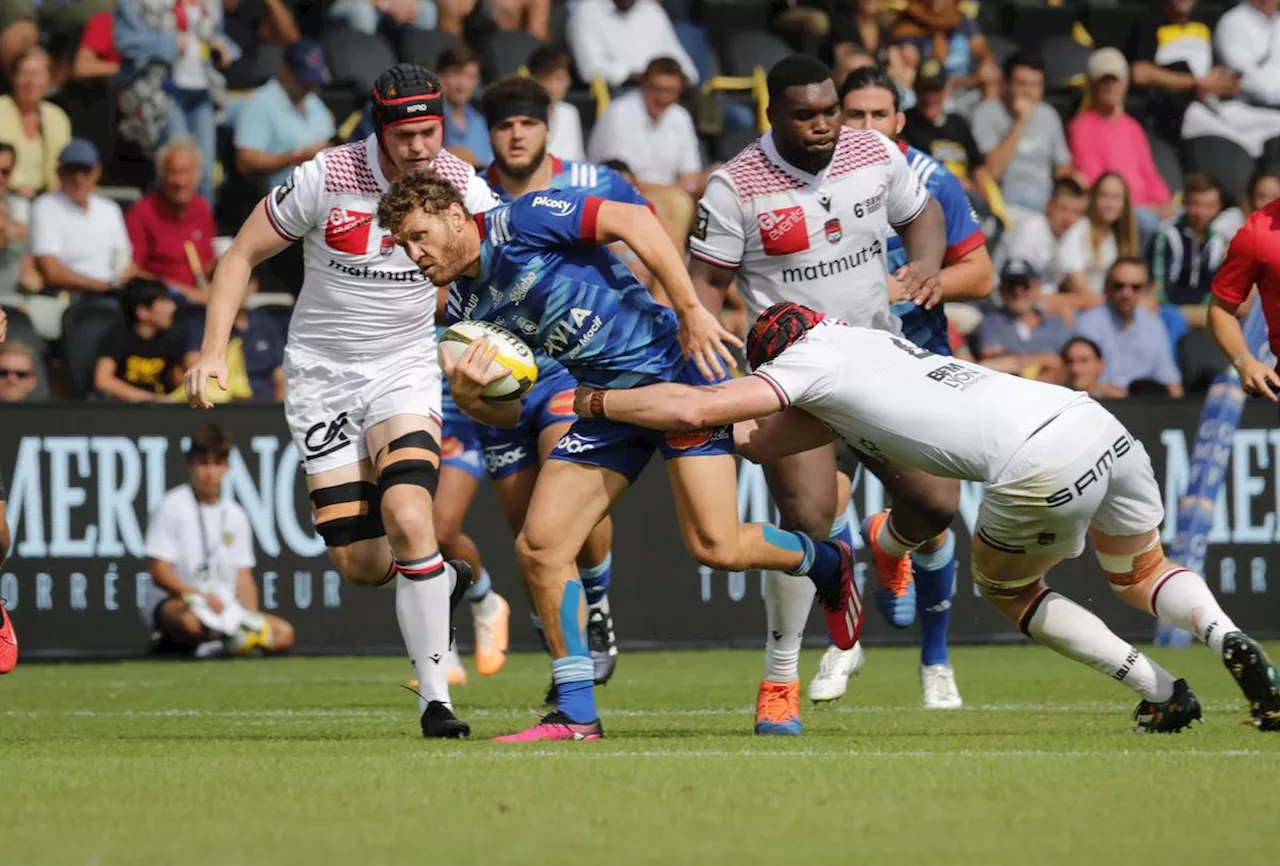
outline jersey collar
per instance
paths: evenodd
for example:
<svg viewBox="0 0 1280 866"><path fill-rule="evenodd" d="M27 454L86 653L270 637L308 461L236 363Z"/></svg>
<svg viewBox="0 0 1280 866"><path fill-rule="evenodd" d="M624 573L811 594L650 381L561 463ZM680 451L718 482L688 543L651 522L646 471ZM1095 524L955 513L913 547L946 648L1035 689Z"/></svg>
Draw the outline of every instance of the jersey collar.
<svg viewBox="0 0 1280 866"><path fill-rule="evenodd" d="M383 172L379 158L379 149L376 134L371 134L365 139L366 161L380 190L384 192L389 188L390 184Z"/></svg>
<svg viewBox="0 0 1280 866"><path fill-rule="evenodd" d="M771 130L760 137L759 142L762 150L768 160L781 170L808 185L814 186L822 183L834 159L816 175L804 171L792 165L781 156L776 147L773 136L773 131Z"/></svg>

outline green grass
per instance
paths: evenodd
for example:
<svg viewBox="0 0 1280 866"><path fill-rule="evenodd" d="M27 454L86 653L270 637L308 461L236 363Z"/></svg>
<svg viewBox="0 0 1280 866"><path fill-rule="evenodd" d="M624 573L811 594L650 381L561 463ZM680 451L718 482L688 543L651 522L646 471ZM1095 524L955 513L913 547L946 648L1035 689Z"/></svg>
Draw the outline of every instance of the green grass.
<svg viewBox="0 0 1280 866"><path fill-rule="evenodd" d="M45 864L272 864L644 864L975 863L987 864L1269 862L1280 784L1280 738L1246 727L1244 705L1226 671L1204 648L1156 653L1169 667L1188 677L1206 707L1206 723L1177 736L1128 734L1134 698L1115 683L1036 647L962 648L953 654L967 709L946 713L921 711L913 651L875 649L844 702L829 709L805 708L805 737L764 739L751 736L751 711L761 658L755 651L623 654L615 682L600 693L608 740L537 747L492 744L484 739L523 726L546 684L547 664L540 656L515 656L500 676L455 691L458 710L474 727L471 742L424 742L417 734L414 698L399 687L408 663L393 659L328 659L58 666L24 665L0 683L0 864ZM808 653L801 669L811 676L817 655Z"/></svg>

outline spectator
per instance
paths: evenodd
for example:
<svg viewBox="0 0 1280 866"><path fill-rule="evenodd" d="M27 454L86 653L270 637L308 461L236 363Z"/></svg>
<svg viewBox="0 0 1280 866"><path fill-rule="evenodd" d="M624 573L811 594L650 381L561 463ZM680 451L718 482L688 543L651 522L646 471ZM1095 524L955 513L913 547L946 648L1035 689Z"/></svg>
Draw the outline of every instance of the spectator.
<svg viewBox="0 0 1280 866"><path fill-rule="evenodd" d="M1261 155L1265 141L1280 134L1280 111L1252 105L1240 98L1240 77L1230 69L1215 62L1211 30L1192 19L1197 0L1166 0L1136 25L1124 50L1132 65L1131 74L1133 86L1149 89L1153 95L1150 111L1158 135L1170 142L1207 135L1228 137L1240 144L1256 158Z"/></svg>
<svg viewBox="0 0 1280 866"><path fill-rule="evenodd" d="M137 144L148 156L153 156L158 147L170 139L193 136L205 160L201 176L200 194L213 201L214 156L216 151L216 125L225 105L225 81L220 71L240 57L239 48L225 38L221 0L117 0L114 19L116 46L122 58L119 131L122 137Z"/></svg>
<svg viewBox="0 0 1280 866"><path fill-rule="evenodd" d="M46 288L89 294L106 292L128 280L133 275L132 252L121 209L115 202L94 192L101 175L101 163L96 147L86 139L76 138L66 145L58 159L58 176L61 189L41 195L32 206L32 249Z"/></svg>
<svg viewBox="0 0 1280 866"><path fill-rule="evenodd" d="M915 66L908 62L902 47L895 43L885 22L883 0L834 0L835 11L831 17L831 53L835 67L847 73L853 70L848 68L851 58L862 54L871 58L870 64L885 67L894 79L905 87L910 87L915 77ZM844 80L836 81L837 88Z"/></svg>
<svg viewBox="0 0 1280 866"><path fill-rule="evenodd" d="M161 281L193 302L203 304L209 299L201 284L212 275L214 260L213 242L217 232L211 207L196 191L203 160L194 139L174 139L160 149L156 161L158 188L132 205L126 217L126 223L138 276Z"/></svg>
<svg viewBox="0 0 1280 866"><path fill-rule="evenodd" d="M657 0L580 0L569 8L568 42L582 79L589 82L596 78L615 88L644 75L655 58L671 58L678 66L683 80L695 83L699 80L696 68L679 41L667 13Z"/></svg>
<svg viewBox="0 0 1280 866"><path fill-rule="evenodd" d="M223 0L225 34L229 41L238 46L242 55L227 68L224 73L227 88L232 92L253 90L266 82L257 76L257 55L262 45L287 46L300 39L300 33L294 16L285 0Z"/></svg>
<svg viewBox="0 0 1280 866"><path fill-rule="evenodd" d="M306 162L328 146L337 133L333 118L315 90L330 80L321 46L309 40L299 40L286 48L283 61L276 78L256 90L238 111L234 137L236 168L241 175L256 182L264 191L285 181L293 166Z"/></svg>
<svg viewBox="0 0 1280 866"><path fill-rule="evenodd" d="M1234 8L1224 14L1217 24L1214 40L1216 50L1225 65L1239 76L1240 91L1244 98L1256 105L1280 107L1280 54L1274 49L1280 37L1280 0L1241 0Z"/></svg>
<svg viewBox="0 0 1280 866"><path fill-rule="evenodd" d="M182 345L170 331L177 306L168 289L158 281L137 279L124 286L121 301L125 314L126 323L105 334L99 348L93 379L95 390L101 395L127 402L171 402L170 393L181 383L183 358Z"/></svg>
<svg viewBox="0 0 1280 866"><path fill-rule="evenodd" d="M1151 379L1161 383L1171 397L1181 397L1183 393L1180 373L1175 362L1167 330L1159 315L1146 307L1149 280L1147 264L1138 258L1118 258L1107 274L1104 304L1083 312L1077 318L1076 334L1092 339L1108 362L1099 381L1127 390L1130 384L1138 380Z"/></svg>
<svg viewBox="0 0 1280 866"><path fill-rule="evenodd" d="M551 101L549 124L548 152L561 159L572 161L586 161L585 148L580 116L576 106L564 101L572 82L570 55L564 49L552 46L543 46L534 51L527 63L530 75L548 91Z"/></svg>
<svg viewBox="0 0 1280 866"><path fill-rule="evenodd" d="M961 11L959 0L909 0L892 29L893 38L901 44L907 65L915 70L926 60L934 59L940 62L956 91L981 90L984 82L999 79L989 47L976 22ZM983 96L995 96L994 91Z"/></svg>
<svg viewBox="0 0 1280 866"><path fill-rule="evenodd" d="M1065 372L1066 386L1074 390L1083 391L1096 399L1112 399L1126 396L1124 389L1104 383L1100 380L1106 367L1098 344L1086 337L1075 336L1068 341L1062 351L1062 359Z"/></svg>
<svg viewBox="0 0 1280 866"><path fill-rule="evenodd" d="M57 166L58 155L71 139L70 121L63 110L45 99L50 86L50 57L41 47L33 46L18 57L10 70L13 90L11 94L0 96L0 140L12 144L16 153L16 163L7 189L26 200L31 200L40 192L58 189ZM26 213L17 214L19 221L25 221Z"/></svg>
<svg viewBox="0 0 1280 866"><path fill-rule="evenodd" d="M30 234L27 226L15 217L9 205L13 198L6 193L15 162L15 152L13 146L5 142L0 142L0 293L12 293L19 290L34 292L40 291L42 282L33 257L30 252Z"/></svg>
<svg viewBox="0 0 1280 866"><path fill-rule="evenodd" d="M1055 177L1071 174L1072 169L1061 120L1053 108L1042 101L1045 78L1043 63L1037 55L1020 53L1012 56L1005 64L1002 98L984 101L976 108L971 122L972 130L988 170L999 183L1012 222L1044 211L1051 194Z"/></svg>
<svg viewBox="0 0 1280 866"><path fill-rule="evenodd" d="M912 146L929 154L948 168L960 181L967 192L985 198L984 186L989 176L968 122L959 114L948 112L949 83L945 69L936 59L931 59L922 64L915 82L916 106L907 112L903 136Z"/></svg>
<svg viewBox="0 0 1280 866"><path fill-rule="evenodd" d="M1068 129L1069 148L1074 166L1091 186L1105 172L1116 172L1126 181L1141 235L1145 239L1153 235L1162 220L1170 218L1176 211L1168 188L1155 164L1147 134L1140 123L1124 111L1128 86L1128 63L1119 49L1107 47L1094 51L1088 63L1090 106L1072 119Z"/></svg>
<svg viewBox="0 0 1280 866"><path fill-rule="evenodd" d="M1134 257L1141 254L1142 247L1127 185L1121 176L1113 172L1107 172L1099 177L1093 187L1086 215L1069 229L1063 241L1062 267L1064 274L1063 290L1071 295L1077 310L1089 309L1101 303L1106 275L1113 263L1120 257Z"/></svg>
<svg viewBox="0 0 1280 866"><path fill-rule="evenodd" d="M1003 239L996 256L995 266L1002 272L1004 264L1014 260L1025 261L1038 276L1045 293L1044 302L1050 306L1049 312L1066 317L1072 310L1065 297L1059 298L1056 294L1062 287L1066 273L1062 263L1070 256L1065 247L1068 230L1079 221L1085 212L1087 204L1087 193L1074 179L1064 178L1056 182L1044 213L1032 215L1020 221Z"/></svg>
<svg viewBox="0 0 1280 866"><path fill-rule="evenodd" d="M1179 217L1164 224L1153 240L1149 252L1150 269L1160 303L1178 307L1187 324L1193 327L1205 327L1207 320L1206 306L1214 276L1225 257L1231 237L1215 230L1214 223L1223 210L1223 193L1215 178L1202 174L1193 174L1184 179L1185 212Z"/></svg>
<svg viewBox="0 0 1280 866"><path fill-rule="evenodd" d="M245 400L260 402L284 402L284 375L283 364L285 336L278 324L267 313L242 307L234 320L227 352L228 384L224 391L216 382L210 382L210 399L216 403ZM202 318L191 320L186 339L185 365L190 366L197 360L203 336L204 323Z"/></svg>
<svg viewBox="0 0 1280 866"><path fill-rule="evenodd" d="M0 342L0 403L22 402L28 399L37 386L38 380L35 355L30 348L18 341Z"/></svg>
<svg viewBox="0 0 1280 866"><path fill-rule="evenodd" d="M392 29L401 26L409 26L422 30L434 30L440 22L440 11L433 0L335 0L326 13L333 24L367 34L377 34L383 22Z"/></svg>
<svg viewBox="0 0 1280 866"><path fill-rule="evenodd" d="M698 139L690 113L677 102L686 82L680 66L673 58L659 57L649 63L640 89L626 93L614 99L595 125L588 142L588 158L601 164L616 159L627 163L634 173L641 191L653 204L672 238L682 251L692 226L695 198L700 195L704 184Z"/></svg>
<svg viewBox="0 0 1280 866"><path fill-rule="evenodd" d="M479 59L475 52L464 44L459 44L442 52L436 65L445 104L443 146L455 155L481 170L493 161L493 154L484 117L472 103L479 80Z"/></svg>
<svg viewBox="0 0 1280 866"><path fill-rule="evenodd" d="M544 43L550 40L550 18L551 0L485 0L484 11L491 22L500 30L526 31Z"/></svg>
<svg viewBox="0 0 1280 866"><path fill-rule="evenodd" d="M879 65L873 57L859 49L855 49L842 54L836 61L833 68L833 79L838 91L851 73L863 68L875 68Z"/></svg>
<svg viewBox="0 0 1280 866"><path fill-rule="evenodd" d="M94 13L85 25L73 63L71 74L72 79L81 81L113 77L119 72L121 65L121 57L115 45L114 26L114 13L110 9Z"/></svg>
<svg viewBox="0 0 1280 866"><path fill-rule="evenodd" d="M193 433L185 458L190 481L167 492L148 524L145 545L152 581L142 614L159 651L194 652L199 657L221 650L242 654L258 649L276 651L287 649L294 641L294 628L280 617L259 613L259 595L252 571L255 565L252 532L243 508L222 496L222 481L228 469L232 441L226 432L214 424Z"/></svg>
<svg viewBox="0 0 1280 866"><path fill-rule="evenodd" d="M1063 368L1060 354L1072 334L1068 325L1061 317L1041 313L1037 308L1037 299L1040 295L1039 280L1034 270L1025 262L1014 260L1007 264L1001 274L999 290L1003 306L984 315L975 335L975 352L981 364L1000 371L1060 384L1063 380Z"/></svg>
<svg viewBox="0 0 1280 866"><path fill-rule="evenodd" d="M1248 216L1275 200L1280 199L1280 169L1272 168L1256 172L1250 179L1245 197L1241 203L1244 217Z"/></svg>
<svg viewBox="0 0 1280 866"><path fill-rule="evenodd" d="M0 69L8 71L20 56L39 42L39 32L36 24L34 8L30 0L8 0L0 6Z"/></svg>

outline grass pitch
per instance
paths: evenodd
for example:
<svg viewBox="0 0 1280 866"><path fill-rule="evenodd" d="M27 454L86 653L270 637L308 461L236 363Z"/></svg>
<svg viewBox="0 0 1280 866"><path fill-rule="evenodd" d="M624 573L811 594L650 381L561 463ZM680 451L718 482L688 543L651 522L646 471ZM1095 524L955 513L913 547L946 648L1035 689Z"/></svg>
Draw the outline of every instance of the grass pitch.
<svg viewBox="0 0 1280 866"><path fill-rule="evenodd" d="M414 697L398 686L410 671L405 660L378 658L55 666L26 664L0 683L0 864L182 864L459 864L589 863L618 864L890 863L1079 864L1270 862L1280 789L1280 734L1264 735L1245 725L1244 704L1225 670L1204 647L1155 652L1158 659L1191 682L1205 706L1206 722L1178 736L1128 734L1133 703L1128 690L1039 647L960 648L952 655L967 708L953 712L922 711L913 650L873 650L844 702L823 710L805 706L802 738L757 738L750 735L759 652L624 653L614 683L600 692L606 741L521 747L483 741L525 725L548 680L543 657L515 656L500 676L455 690L455 705L474 728L470 742L425 742L418 736ZM816 668L816 652L801 663L806 681Z"/></svg>

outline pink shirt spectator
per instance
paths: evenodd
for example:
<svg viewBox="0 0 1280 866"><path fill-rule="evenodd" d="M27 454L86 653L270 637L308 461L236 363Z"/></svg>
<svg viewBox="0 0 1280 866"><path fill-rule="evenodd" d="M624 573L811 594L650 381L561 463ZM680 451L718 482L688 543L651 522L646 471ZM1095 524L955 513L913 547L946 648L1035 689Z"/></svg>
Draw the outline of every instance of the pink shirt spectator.
<svg viewBox="0 0 1280 866"><path fill-rule="evenodd" d="M1079 113L1068 125L1068 142L1073 164L1092 184L1105 172L1114 172L1123 177L1129 187L1133 206L1146 207L1168 204L1171 198L1170 192L1155 164L1147 134L1139 122L1127 114L1121 113L1109 120L1091 109Z"/></svg>

